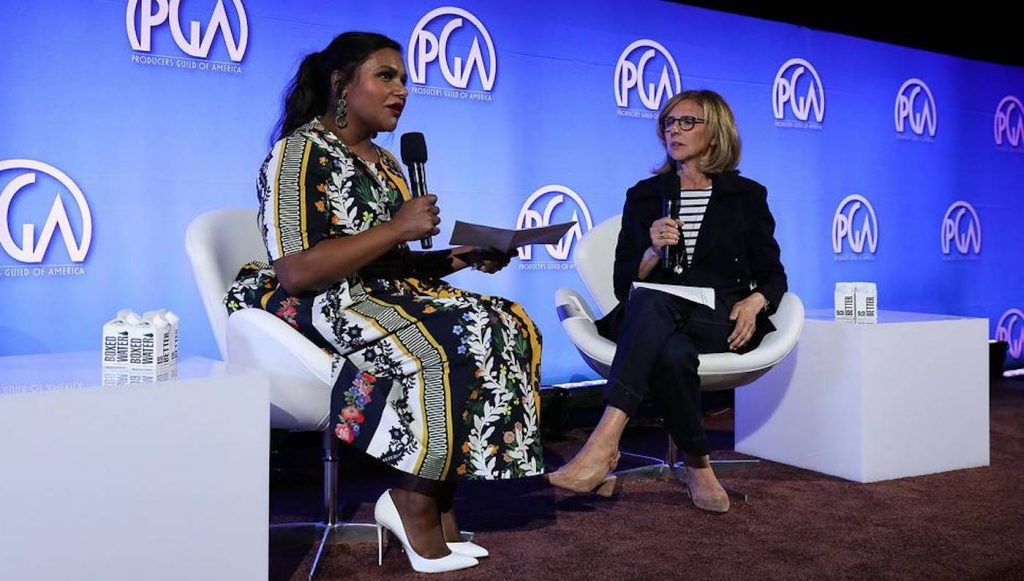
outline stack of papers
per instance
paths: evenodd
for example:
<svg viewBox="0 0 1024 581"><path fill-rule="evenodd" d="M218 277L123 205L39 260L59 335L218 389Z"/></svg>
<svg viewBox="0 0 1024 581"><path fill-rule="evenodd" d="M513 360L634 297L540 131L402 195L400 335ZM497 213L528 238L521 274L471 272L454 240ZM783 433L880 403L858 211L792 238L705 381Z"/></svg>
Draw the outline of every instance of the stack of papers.
<svg viewBox="0 0 1024 581"><path fill-rule="evenodd" d="M707 306L713 310L715 309L715 292L713 288L703 287L696 287L677 285L634 282L632 288L645 288L671 294L693 302Z"/></svg>

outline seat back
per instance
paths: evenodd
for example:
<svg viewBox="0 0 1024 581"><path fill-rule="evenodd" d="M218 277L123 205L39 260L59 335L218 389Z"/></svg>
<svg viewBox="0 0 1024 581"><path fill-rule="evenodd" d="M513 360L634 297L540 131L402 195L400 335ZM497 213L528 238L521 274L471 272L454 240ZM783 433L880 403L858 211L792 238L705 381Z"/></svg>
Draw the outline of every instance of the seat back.
<svg viewBox="0 0 1024 581"><path fill-rule="evenodd" d="M225 340L228 312L224 304L224 298L230 285L235 279L242 265L255 260L267 261L266 251L257 222L257 209L223 209L205 213L192 220L188 227L186 235L186 252L190 260L197 285L222 357L227 361L227 353Z"/></svg>
<svg viewBox="0 0 1024 581"><path fill-rule="evenodd" d="M621 224L621 213L603 221L596 226L578 242L574 258L577 270L588 290L597 303L603 314L607 314L618 302L614 293L613 278L614 256Z"/></svg>
<svg viewBox="0 0 1024 581"><path fill-rule="evenodd" d="M700 355L700 373L703 391L733 388L752 382L789 354L796 344L801 333L804 319L804 307L799 297L793 293L786 292L771 319L776 328L775 332L769 333L757 348L743 355L729 352L704 354ZM577 245L575 256L576 269L603 314L609 312L618 302L614 294L613 278L614 256L621 224L621 215L617 215L596 225ZM598 335L590 312L583 298L569 289L560 289L556 295L556 302L563 328L589 365L603 376L607 375L614 352L614 343Z"/></svg>

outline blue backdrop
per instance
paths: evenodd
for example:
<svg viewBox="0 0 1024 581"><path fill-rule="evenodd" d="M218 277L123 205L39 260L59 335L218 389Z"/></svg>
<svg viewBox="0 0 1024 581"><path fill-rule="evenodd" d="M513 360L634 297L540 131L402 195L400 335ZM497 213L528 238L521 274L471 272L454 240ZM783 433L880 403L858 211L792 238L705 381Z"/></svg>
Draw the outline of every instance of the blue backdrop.
<svg viewBox="0 0 1024 581"><path fill-rule="evenodd" d="M68 0L0 5L0 250L0 355L98 349L101 325L120 308L170 308L182 316L182 352L215 356L217 351L183 251L184 232L191 218L211 209L255 205L255 177L280 109L283 90L304 54L322 48L340 31L359 29L383 32L406 46L412 93L398 132L423 131L429 142L428 184L444 206L443 241L456 219L509 227L575 218L582 224L557 247L534 247L499 275L458 274L454 284L522 301L544 333L544 383L593 377L561 332L552 305L558 286L582 286L572 267L574 241L591 226L620 212L625 190L663 160L653 121L660 104L682 88L711 88L723 94L735 109L743 141L742 172L767 185L792 289L812 308L831 306L835 281L877 281L881 308L988 317L992 336L1006 337L1018 364L1024 357L1024 270L1016 267L1022 245L1024 162L1024 69L982 63L652 0L580 3L567 0L461 3L232 0ZM398 138L382 134L379 144L397 151Z"/></svg>

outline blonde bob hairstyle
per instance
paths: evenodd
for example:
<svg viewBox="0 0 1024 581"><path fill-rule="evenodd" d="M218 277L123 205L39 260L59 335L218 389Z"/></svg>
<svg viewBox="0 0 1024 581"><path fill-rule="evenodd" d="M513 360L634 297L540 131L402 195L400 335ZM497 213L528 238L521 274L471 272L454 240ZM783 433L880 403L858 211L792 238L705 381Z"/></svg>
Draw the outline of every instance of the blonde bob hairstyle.
<svg viewBox="0 0 1024 581"><path fill-rule="evenodd" d="M739 164L741 149L740 139L732 110L722 96L712 90L686 90L670 98L658 115L657 134L662 146L666 145L665 133L662 128L665 119L676 105L687 100L694 102L702 108L709 142L707 154L702 162L700 169L705 174L715 174L735 170ZM676 161L666 155L666 161L653 173L662 174L676 171Z"/></svg>

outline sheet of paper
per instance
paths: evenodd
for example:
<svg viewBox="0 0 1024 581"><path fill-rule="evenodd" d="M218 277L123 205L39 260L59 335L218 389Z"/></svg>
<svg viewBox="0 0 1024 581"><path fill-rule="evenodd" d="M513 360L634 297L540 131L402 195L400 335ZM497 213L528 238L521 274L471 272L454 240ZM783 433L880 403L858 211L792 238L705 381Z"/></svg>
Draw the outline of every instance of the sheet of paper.
<svg viewBox="0 0 1024 581"><path fill-rule="evenodd" d="M690 301L707 306L713 310L715 307L715 292L713 288L703 287L695 287L679 285L633 282L633 288L646 288L675 295Z"/></svg>
<svg viewBox="0 0 1024 581"><path fill-rule="evenodd" d="M576 222L570 222L537 228L516 230L479 225L460 221L456 221L449 244L454 245L466 245L484 248L492 248L507 254L518 247L530 244L556 244Z"/></svg>

